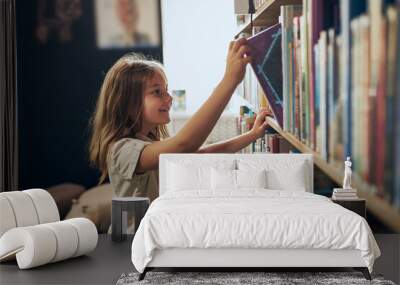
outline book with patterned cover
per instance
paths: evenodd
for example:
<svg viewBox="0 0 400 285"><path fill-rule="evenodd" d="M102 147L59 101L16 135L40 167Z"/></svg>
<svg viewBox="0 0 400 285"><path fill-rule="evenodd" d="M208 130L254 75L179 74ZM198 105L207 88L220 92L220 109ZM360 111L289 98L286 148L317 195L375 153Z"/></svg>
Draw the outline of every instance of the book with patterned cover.
<svg viewBox="0 0 400 285"><path fill-rule="evenodd" d="M251 65L262 88L267 98L269 104L280 127L283 127L283 114L282 81L282 67L281 44L281 24L277 24L269 28L248 39L248 45L250 48L250 52L252 59Z"/></svg>

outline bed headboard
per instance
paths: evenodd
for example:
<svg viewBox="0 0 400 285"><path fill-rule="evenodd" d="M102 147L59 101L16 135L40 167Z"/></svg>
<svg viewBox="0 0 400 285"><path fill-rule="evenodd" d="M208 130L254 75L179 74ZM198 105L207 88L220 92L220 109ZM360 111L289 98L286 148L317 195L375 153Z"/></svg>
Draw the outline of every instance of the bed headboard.
<svg viewBox="0 0 400 285"><path fill-rule="evenodd" d="M168 169L168 163L181 163L189 161L191 165L213 165L213 163L218 163L218 161L227 161L232 160L232 162L250 160L268 160L268 163L274 164L279 163L286 163L290 164L304 161L305 169L305 176L307 187L306 191L313 193L313 160L311 154L272 154L268 153L246 154L190 154L181 153L177 154L161 154L159 161L159 195L163 194L167 191L166 187L168 179L167 171Z"/></svg>

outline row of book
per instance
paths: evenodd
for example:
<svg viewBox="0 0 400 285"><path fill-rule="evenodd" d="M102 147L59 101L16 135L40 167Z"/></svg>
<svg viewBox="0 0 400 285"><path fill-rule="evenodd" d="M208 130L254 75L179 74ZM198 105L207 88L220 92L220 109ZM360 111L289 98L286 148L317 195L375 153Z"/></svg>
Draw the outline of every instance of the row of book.
<svg viewBox="0 0 400 285"><path fill-rule="evenodd" d="M341 168L346 157L351 156L353 163L353 171L379 195L400 209L400 5L379 0L359 0L355 1L343 0L303 0L303 5L282 6L280 19L282 36L283 129L293 134L305 144L316 151L328 162Z"/></svg>

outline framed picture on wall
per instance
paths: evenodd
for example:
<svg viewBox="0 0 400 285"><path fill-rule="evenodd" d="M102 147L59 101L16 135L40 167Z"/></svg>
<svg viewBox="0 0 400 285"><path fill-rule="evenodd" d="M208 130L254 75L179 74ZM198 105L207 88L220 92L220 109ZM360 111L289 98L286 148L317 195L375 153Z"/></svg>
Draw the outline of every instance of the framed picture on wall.
<svg viewBox="0 0 400 285"><path fill-rule="evenodd" d="M115 48L158 47L161 45L160 16L160 4L159 0L94 0L95 6L96 36L97 46L102 49Z"/></svg>

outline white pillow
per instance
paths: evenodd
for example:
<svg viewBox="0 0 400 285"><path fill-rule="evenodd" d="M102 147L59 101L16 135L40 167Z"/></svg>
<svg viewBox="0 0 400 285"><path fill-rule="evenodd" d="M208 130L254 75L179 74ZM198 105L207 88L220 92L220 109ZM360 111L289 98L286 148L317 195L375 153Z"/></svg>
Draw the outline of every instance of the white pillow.
<svg viewBox="0 0 400 285"><path fill-rule="evenodd" d="M302 164L295 164L292 168L288 168L284 170L275 169L271 169L267 171L268 189L279 190L302 191L306 192L307 186L306 173L304 170L304 163Z"/></svg>
<svg viewBox="0 0 400 285"><path fill-rule="evenodd" d="M167 165L167 171L168 175L167 179L166 184L167 191L177 191L194 190L192 189L201 190L211 190L211 168L230 170L235 169L235 160L225 161L207 162L213 166L202 164L195 164L188 162L181 162L177 163L173 162L169 162Z"/></svg>
<svg viewBox="0 0 400 285"><path fill-rule="evenodd" d="M308 179L309 171L307 162L304 160L300 160L288 158L284 159L278 156L270 159L238 159L237 162L239 170L249 170L253 171L259 169L266 169L266 174L267 188L274 190L307 191L309 183Z"/></svg>
<svg viewBox="0 0 400 285"><path fill-rule="evenodd" d="M212 168L211 171L211 189L214 190L222 189L235 190L236 188L236 170L229 170Z"/></svg>
<svg viewBox="0 0 400 285"><path fill-rule="evenodd" d="M237 188L266 188L267 186L267 179L266 172L265 168L260 170L236 170L236 174Z"/></svg>
<svg viewBox="0 0 400 285"><path fill-rule="evenodd" d="M266 172L264 169L251 171L245 170L224 170L212 168L211 173L211 186L212 190L222 190L220 189L229 190L238 190L242 188L266 188L267 183L266 178Z"/></svg>

